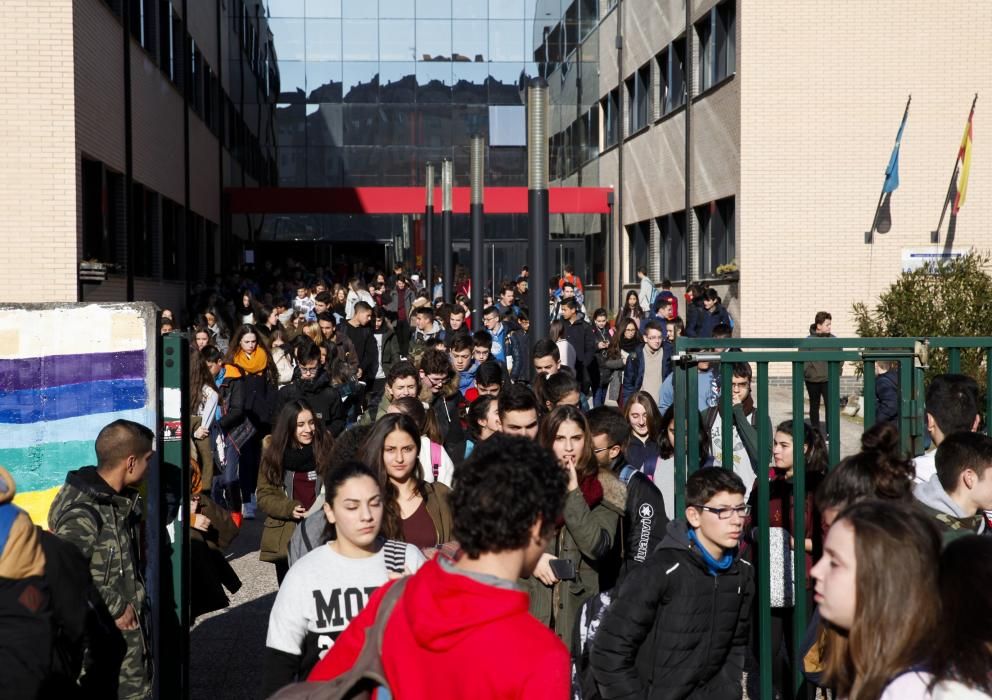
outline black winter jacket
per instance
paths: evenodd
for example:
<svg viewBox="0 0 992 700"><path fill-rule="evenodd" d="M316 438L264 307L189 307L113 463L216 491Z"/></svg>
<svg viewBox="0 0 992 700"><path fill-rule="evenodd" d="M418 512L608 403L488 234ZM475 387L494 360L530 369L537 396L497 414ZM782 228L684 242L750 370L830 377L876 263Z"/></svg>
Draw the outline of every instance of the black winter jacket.
<svg viewBox="0 0 992 700"><path fill-rule="evenodd" d="M726 573L716 576L709 574L701 555L689 539L686 521L677 520L670 523L663 544L626 578L599 628L591 660L594 675L603 699L623 698L627 699L740 698L754 586L751 566L737 558Z"/></svg>
<svg viewBox="0 0 992 700"><path fill-rule="evenodd" d="M275 425L279 413L287 403L297 400L306 401L314 411L316 420L322 421L331 433L336 436L346 427L347 410L343 406L339 390L331 385L329 377L322 368L313 380L303 380L298 367L291 383L279 390L271 423Z"/></svg>
<svg viewBox="0 0 992 700"><path fill-rule="evenodd" d="M599 373L595 358L596 354L596 342L592 325L585 321L577 320L573 323L565 322L565 337L575 350L575 366L576 376L583 390L590 386L599 386Z"/></svg>

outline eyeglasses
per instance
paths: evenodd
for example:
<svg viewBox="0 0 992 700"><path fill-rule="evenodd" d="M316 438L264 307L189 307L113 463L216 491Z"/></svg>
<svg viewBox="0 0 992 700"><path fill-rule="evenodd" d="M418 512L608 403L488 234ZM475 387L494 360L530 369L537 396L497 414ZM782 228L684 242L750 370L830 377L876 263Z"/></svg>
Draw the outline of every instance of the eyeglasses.
<svg viewBox="0 0 992 700"><path fill-rule="evenodd" d="M301 375L308 376L315 376L319 370L319 366L311 367L302 367L301 365L300 369Z"/></svg>
<svg viewBox="0 0 992 700"><path fill-rule="evenodd" d="M614 447L619 446L615 443L611 445L606 447L598 448L594 448L593 451L596 455L597 454L608 451Z"/></svg>
<svg viewBox="0 0 992 700"><path fill-rule="evenodd" d="M735 507L715 508L703 505L692 504L692 507L713 513L721 520L725 520L730 518L732 514L736 514L742 517L747 517L750 513L751 509L751 505L743 505Z"/></svg>

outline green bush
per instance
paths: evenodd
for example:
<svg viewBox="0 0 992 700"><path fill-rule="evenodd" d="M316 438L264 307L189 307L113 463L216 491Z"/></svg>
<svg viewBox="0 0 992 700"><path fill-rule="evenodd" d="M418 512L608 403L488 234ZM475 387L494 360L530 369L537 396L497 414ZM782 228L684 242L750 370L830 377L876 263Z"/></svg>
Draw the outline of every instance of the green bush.
<svg viewBox="0 0 992 700"><path fill-rule="evenodd" d="M959 258L901 274L888 290L880 295L878 305L873 310L860 301L852 306L860 337L965 337L992 336L992 277L989 273L990 254L974 251ZM984 387L986 367L985 354L982 350L964 350L961 355L961 372L974 378ZM946 350L931 350L927 378L947 371L948 359Z"/></svg>

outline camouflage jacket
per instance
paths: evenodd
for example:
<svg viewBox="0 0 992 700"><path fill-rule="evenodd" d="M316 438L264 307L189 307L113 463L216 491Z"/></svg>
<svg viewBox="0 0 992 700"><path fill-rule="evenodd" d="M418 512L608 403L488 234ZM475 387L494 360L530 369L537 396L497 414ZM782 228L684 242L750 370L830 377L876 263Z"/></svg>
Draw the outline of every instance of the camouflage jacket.
<svg viewBox="0 0 992 700"><path fill-rule="evenodd" d="M135 489L127 488L119 494L101 478L96 467L88 466L68 473L66 480L52 504L48 519L51 528L58 536L76 545L89 563L91 575L111 615L118 619L125 611L130 602L138 616L142 613L145 591L142 573L140 534L141 506L139 494Z"/></svg>

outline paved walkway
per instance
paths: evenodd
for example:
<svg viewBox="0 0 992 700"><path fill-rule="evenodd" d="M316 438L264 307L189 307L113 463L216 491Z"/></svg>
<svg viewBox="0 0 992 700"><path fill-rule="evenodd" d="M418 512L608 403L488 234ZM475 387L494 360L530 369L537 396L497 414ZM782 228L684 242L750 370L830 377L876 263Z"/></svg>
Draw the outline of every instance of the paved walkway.
<svg viewBox="0 0 992 700"><path fill-rule="evenodd" d="M268 616L277 590L274 566L257 560L263 517L252 521L245 521L242 531L227 555L243 583L241 590L232 597L230 608L200 617L193 628L191 636L191 699L196 700L254 700L261 697L260 692ZM841 455L847 455L858 451L863 428L861 419L841 415ZM771 418L773 426L792 417L791 392L787 387L773 387L770 391Z"/></svg>

